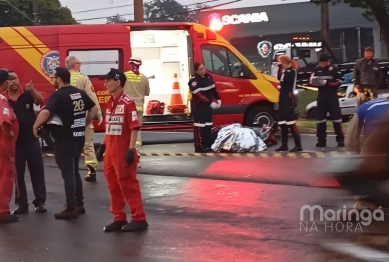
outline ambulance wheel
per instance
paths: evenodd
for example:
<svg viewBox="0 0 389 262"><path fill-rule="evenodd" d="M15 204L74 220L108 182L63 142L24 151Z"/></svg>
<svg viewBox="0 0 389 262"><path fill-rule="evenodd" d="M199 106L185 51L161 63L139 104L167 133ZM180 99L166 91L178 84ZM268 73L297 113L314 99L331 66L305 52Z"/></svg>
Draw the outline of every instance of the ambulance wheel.
<svg viewBox="0 0 389 262"><path fill-rule="evenodd" d="M246 114L244 124L245 126L254 127L262 127L264 124L268 126L273 126L274 122L274 117L275 113L273 109L271 107L265 106L258 106L249 110Z"/></svg>

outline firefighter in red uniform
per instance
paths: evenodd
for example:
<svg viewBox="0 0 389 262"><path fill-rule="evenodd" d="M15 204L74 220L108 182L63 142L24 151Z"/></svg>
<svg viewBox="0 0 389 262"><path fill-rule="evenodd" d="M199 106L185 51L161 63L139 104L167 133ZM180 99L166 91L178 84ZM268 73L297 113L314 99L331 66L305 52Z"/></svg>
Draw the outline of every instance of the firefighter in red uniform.
<svg viewBox="0 0 389 262"><path fill-rule="evenodd" d="M104 77L107 90L112 96L108 102L109 107L106 112L106 133L103 141L99 149L96 154L98 161L104 161L104 171L111 197L111 205L110 210L114 217L114 221L103 229L106 232L112 232L117 231L130 232L148 229L148 225L144 211L139 183L137 179L137 165L139 161L139 157L135 148L138 132L140 129L140 124L137 117L137 111L135 103L129 96L125 94L123 88L127 79L123 72L116 69L113 69ZM127 217L124 211L126 200L131 209L132 219L130 223L127 222Z"/></svg>
<svg viewBox="0 0 389 262"><path fill-rule="evenodd" d="M0 124L1 128L0 133L0 223L11 223L19 220L18 216L9 213L9 204L12 198L13 190L15 182L16 167L14 162L16 141L19 131L18 122L12 108L8 102L7 98L1 95L8 87L8 80L15 80L15 76L10 76L6 70L0 70Z"/></svg>

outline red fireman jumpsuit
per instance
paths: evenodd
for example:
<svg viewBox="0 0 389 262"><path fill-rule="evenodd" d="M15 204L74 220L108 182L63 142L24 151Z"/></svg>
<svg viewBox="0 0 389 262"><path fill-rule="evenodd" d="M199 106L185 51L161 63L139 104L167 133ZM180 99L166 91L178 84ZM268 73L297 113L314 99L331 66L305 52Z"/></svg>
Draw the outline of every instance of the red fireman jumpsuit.
<svg viewBox="0 0 389 262"><path fill-rule="evenodd" d="M9 213L9 204L12 198L13 190L15 182L15 177L16 169L14 160L15 156L15 145L17 137L18 137L19 129L17 118L7 100L3 95L0 95L0 126L7 123L11 125L11 129L15 135L11 138L5 135L2 129L0 129L0 219L5 218Z"/></svg>
<svg viewBox="0 0 389 262"><path fill-rule="evenodd" d="M111 205L110 210L114 217L114 221L127 221L127 217L124 211L126 200L130 208L133 221L146 221L146 217L144 211L139 183L137 179L137 165L139 161L139 154L134 154L135 159L133 163L129 165L125 162L125 155L129 148L131 137L131 131L135 129L139 129L140 125L137 118L137 111L135 103L129 96L122 92L116 99L110 98L107 104L111 107L106 110L106 129L105 140L106 148L104 158L104 171L111 197Z"/></svg>

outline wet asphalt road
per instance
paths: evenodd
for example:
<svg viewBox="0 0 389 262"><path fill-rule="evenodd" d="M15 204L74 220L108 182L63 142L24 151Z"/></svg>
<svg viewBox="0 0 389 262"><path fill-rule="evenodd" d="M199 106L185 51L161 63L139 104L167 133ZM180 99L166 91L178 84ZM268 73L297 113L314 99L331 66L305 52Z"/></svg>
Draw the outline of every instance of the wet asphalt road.
<svg viewBox="0 0 389 262"><path fill-rule="evenodd" d="M0 261L15 262L23 261L50 262L106 261L173 262L232 261L243 262L326 261L347 262L351 260L328 253L321 249L317 242L323 237L322 233L301 231L299 217L301 207L306 204L312 204L324 197L342 194L342 190L317 188L300 184L307 181L307 175L311 174L314 159L293 159L280 165L280 159L227 159L207 157L142 157L142 168L138 171L146 175L139 175L145 208L150 226L149 231L141 233L106 234L101 229L113 219L109 212L109 196L102 172L98 172L98 183L84 183L85 199L87 213L76 220L70 221L56 221L52 214L61 210L64 203L63 182L52 158L46 158L46 179L48 194L47 207L50 211L46 214L37 214L33 212L20 216L21 221L15 224L0 226ZM191 151L193 147L191 133L144 133L142 152ZM306 134L303 138L303 144L315 144L315 137ZM225 174L231 172L230 177L221 177L220 173ZM332 151L337 148L330 147L324 150ZM31 190L31 185L27 176L27 185ZM257 179L250 181L250 175ZM28 191L32 200L32 190ZM302 170L302 166L310 167ZM298 169L303 172L294 172Z"/></svg>
<svg viewBox="0 0 389 262"><path fill-rule="evenodd" d="M46 179L48 195L47 206L49 212L45 214L30 213L26 215L21 215L18 223L0 226L0 261L15 262L25 261L48 262L121 261L148 262L194 262L217 261L256 262L260 261L273 262L296 261L336 261L341 262L354 261L324 252L316 243L323 237L321 233L300 231L299 218L300 209L303 205L313 203L323 197L343 194L340 190L265 184L144 175L139 175L144 201L145 208L150 226L148 232L138 233L119 233L107 234L102 231L103 226L111 222L112 217L109 212L109 196L102 173L98 173L98 183L84 183L85 199L87 213L73 221L59 221L54 219L53 214L61 209L64 203L63 183L57 168L46 168ZM31 189L28 176L26 185ZM33 194L29 189L30 200Z"/></svg>
<svg viewBox="0 0 389 262"><path fill-rule="evenodd" d="M194 152L193 141L193 133L189 132L142 132L142 137L143 145L147 146L147 152L152 152L152 145L161 144L159 145L169 144L192 143L189 149L192 154ZM317 139L315 134L302 134L302 145L304 150L313 151L335 151L340 149L337 146L336 140L334 135L328 135L327 140L327 147L323 149L324 148L316 148L315 145L317 143ZM104 137L104 133L96 133L94 141L95 146L99 146ZM293 138L289 135L289 146L291 149L294 145ZM280 139L278 136L279 144L273 146L268 150L272 151L280 145Z"/></svg>

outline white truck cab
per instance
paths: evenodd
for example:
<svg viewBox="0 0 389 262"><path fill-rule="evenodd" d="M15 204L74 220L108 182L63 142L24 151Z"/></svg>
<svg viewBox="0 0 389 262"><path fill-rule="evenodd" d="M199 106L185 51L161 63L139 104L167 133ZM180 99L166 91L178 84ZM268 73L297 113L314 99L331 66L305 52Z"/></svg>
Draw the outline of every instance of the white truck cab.
<svg viewBox="0 0 389 262"><path fill-rule="evenodd" d="M282 55L287 55L298 63L300 69L304 69L308 67L314 68L318 63L318 53L321 49L321 42L310 42L296 42L292 44L288 47L284 48L275 49L272 59L271 71L271 75L276 77L278 72L278 57Z"/></svg>

